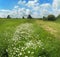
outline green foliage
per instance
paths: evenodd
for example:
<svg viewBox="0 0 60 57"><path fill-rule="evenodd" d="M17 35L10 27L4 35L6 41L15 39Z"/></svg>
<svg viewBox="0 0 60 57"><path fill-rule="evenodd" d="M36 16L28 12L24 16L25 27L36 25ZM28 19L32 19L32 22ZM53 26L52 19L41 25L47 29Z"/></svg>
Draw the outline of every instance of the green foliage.
<svg viewBox="0 0 60 57"><path fill-rule="evenodd" d="M51 21L55 21L56 19L54 15L48 15L47 19Z"/></svg>
<svg viewBox="0 0 60 57"><path fill-rule="evenodd" d="M23 15L22 19L25 19Z"/></svg>
<svg viewBox="0 0 60 57"><path fill-rule="evenodd" d="M29 14L27 18L29 19L32 19L32 16L30 15Z"/></svg>
<svg viewBox="0 0 60 57"><path fill-rule="evenodd" d="M7 53L9 57L33 57L31 56L36 57L40 57L38 56L43 57L60 57L60 50L59 52L60 48L60 43L58 39L57 39L52 35L48 32L44 30L40 25L39 27L40 23L39 25L37 24L36 23L37 20L35 20L35 21L31 19L32 20L24 19L0 19L0 57L4 57L2 56L7 57Z"/></svg>
<svg viewBox="0 0 60 57"><path fill-rule="evenodd" d="M7 17L9 20L11 18L9 14Z"/></svg>
<svg viewBox="0 0 60 57"><path fill-rule="evenodd" d="M47 17L43 16L43 20L47 20Z"/></svg>
<svg viewBox="0 0 60 57"><path fill-rule="evenodd" d="M60 18L60 15L58 15L57 18Z"/></svg>

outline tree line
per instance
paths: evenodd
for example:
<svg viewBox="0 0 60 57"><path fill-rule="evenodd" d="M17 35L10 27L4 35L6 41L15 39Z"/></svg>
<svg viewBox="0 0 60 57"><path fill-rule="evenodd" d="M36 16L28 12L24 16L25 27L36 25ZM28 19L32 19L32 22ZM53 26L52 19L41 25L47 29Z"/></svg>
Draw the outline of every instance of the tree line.
<svg viewBox="0 0 60 57"><path fill-rule="evenodd" d="M44 15L42 19L45 20L54 21L58 18L60 18L60 16L59 14L56 18L55 16L51 14L52 15L48 15L46 18ZM27 19L33 19L31 15L29 14L27 17ZM9 14L7 17L9 20L11 18ZM25 19L24 15L22 18L23 19Z"/></svg>
<svg viewBox="0 0 60 57"><path fill-rule="evenodd" d="M32 19L32 16L30 15L29 14L27 18ZM9 20L11 18L9 14L7 17ZM25 19L24 15L22 18Z"/></svg>
<svg viewBox="0 0 60 57"><path fill-rule="evenodd" d="M59 14L56 18L55 16L51 14L51 15L46 16L48 17L43 16L43 20L55 21L56 19L60 18L60 16Z"/></svg>

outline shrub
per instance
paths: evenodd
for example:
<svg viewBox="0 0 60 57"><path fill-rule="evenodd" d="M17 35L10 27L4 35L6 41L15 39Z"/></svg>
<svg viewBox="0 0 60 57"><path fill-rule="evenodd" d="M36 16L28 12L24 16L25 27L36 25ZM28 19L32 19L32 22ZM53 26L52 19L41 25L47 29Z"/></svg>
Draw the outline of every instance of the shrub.
<svg viewBox="0 0 60 57"><path fill-rule="evenodd" d="M11 18L9 14L7 17L7 18Z"/></svg>
<svg viewBox="0 0 60 57"><path fill-rule="evenodd" d="M47 20L48 19L44 16L43 15L43 20Z"/></svg>
<svg viewBox="0 0 60 57"><path fill-rule="evenodd" d="M24 16L21 18L25 19Z"/></svg>
<svg viewBox="0 0 60 57"><path fill-rule="evenodd" d="M29 14L27 18L29 19L32 19L32 16L30 15Z"/></svg>
<svg viewBox="0 0 60 57"><path fill-rule="evenodd" d="M53 15L48 15L47 19L51 21L57 20L56 19L54 15Z"/></svg>

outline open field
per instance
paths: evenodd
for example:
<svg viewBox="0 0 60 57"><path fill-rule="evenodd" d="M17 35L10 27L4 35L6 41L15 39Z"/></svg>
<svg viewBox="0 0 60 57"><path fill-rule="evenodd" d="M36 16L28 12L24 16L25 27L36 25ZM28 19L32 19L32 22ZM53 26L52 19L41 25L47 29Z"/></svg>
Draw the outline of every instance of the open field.
<svg viewBox="0 0 60 57"><path fill-rule="evenodd" d="M8 57L6 56L13 57L60 57L60 20L59 19L55 21L46 21L40 20L34 19L36 20L32 19L0 19L0 57Z"/></svg>

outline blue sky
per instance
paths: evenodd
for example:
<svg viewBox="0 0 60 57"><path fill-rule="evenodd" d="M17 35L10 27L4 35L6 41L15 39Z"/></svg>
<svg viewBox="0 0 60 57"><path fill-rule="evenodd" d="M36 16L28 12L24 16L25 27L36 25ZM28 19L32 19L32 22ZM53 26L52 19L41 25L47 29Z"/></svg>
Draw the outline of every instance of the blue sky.
<svg viewBox="0 0 60 57"><path fill-rule="evenodd" d="M31 16L35 18L38 17L38 18L49 15L50 14L54 14L56 17L59 13L60 15L60 0L0 0L0 17L6 17L8 14L12 16L12 17L16 17L27 16L29 14L33 15ZM18 12L18 13L17 14L17 12ZM24 14L23 15L23 13L24 13Z"/></svg>
<svg viewBox="0 0 60 57"><path fill-rule="evenodd" d="M11 9L17 4L18 0L0 0L0 9Z"/></svg>
<svg viewBox="0 0 60 57"><path fill-rule="evenodd" d="M16 4L17 6L17 4L19 0L0 0L0 9L12 9ZM48 3L52 4L53 0L39 0L38 2L41 4ZM30 0L25 0L27 2ZM22 1L23 1L24 0L22 0Z"/></svg>

